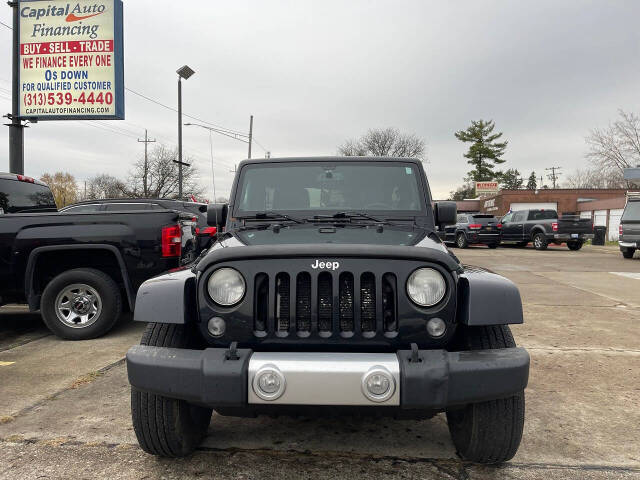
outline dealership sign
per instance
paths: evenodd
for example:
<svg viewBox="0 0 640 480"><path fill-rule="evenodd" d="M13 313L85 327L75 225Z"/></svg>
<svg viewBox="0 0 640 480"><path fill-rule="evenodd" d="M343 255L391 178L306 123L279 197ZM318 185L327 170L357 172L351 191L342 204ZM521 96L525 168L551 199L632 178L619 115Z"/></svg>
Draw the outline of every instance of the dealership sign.
<svg viewBox="0 0 640 480"><path fill-rule="evenodd" d="M499 192L499 186L498 182L490 181L484 181L482 182L475 182L475 187L476 195L487 194L494 194Z"/></svg>
<svg viewBox="0 0 640 480"><path fill-rule="evenodd" d="M121 0L105 0L99 1L21 0L19 4L20 25L19 32L20 65L19 74L20 100L20 117L43 120L112 119L124 119L124 79L123 56L123 8Z"/></svg>

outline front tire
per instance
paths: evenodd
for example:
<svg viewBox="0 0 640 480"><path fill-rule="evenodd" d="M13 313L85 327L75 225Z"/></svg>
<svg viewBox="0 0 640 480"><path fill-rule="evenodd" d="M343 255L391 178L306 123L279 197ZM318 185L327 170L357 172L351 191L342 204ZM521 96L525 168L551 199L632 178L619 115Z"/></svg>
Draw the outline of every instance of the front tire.
<svg viewBox="0 0 640 480"><path fill-rule="evenodd" d="M447 420L452 439L458 453L463 459L478 463L491 464L508 461L515 455L521 441L524 424L525 402L524 391L520 391L516 395L506 398L470 404L461 409L447 411ZM463 350L479 350L501 348L514 348L516 344L508 326L501 326L467 327L461 332L460 345Z"/></svg>
<svg viewBox="0 0 640 480"><path fill-rule="evenodd" d="M544 234L540 232L534 235L532 241L535 249L538 250L546 250L548 245L548 243L545 234Z"/></svg>
<svg viewBox="0 0 640 480"><path fill-rule="evenodd" d="M131 391L131 411L134 430L140 446L147 453L164 457L185 457L194 451L206 434L211 419L212 409L193 405L187 402L141 391L132 386ZM150 323L142 337L141 344L161 347L186 348L193 347L195 342L194 335L185 325L171 324L160 324Z"/></svg>
<svg viewBox="0 0 640 480"><path fill-rule="evenodd" d="M99 270L87 268L69 270L60 274L51 280L44 289L41 301L41 312L44 323L56 336L70 340L84 340L100 337L112 329L121 314L122 306L122 300L119 287L110 276Z"/></svg>

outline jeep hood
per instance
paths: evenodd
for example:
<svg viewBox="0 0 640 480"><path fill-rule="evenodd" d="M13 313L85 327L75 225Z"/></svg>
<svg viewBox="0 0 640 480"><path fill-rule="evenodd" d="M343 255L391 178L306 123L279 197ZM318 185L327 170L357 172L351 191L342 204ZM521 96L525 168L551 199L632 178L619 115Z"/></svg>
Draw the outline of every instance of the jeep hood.
<svg viewBox="0 0 640 480"><path fill-rule="evenodd" d="M284 259L304 257L333 258L343 258L347 257L379 259L411 259L436 262L451 271L460 271L461 267L455 256L451 255L447 249L434 234L422 229L400 228L396 229L385 226L381 232L374 227L370 228L321 226L283 228L276 234L271 229L263 230L251 230L229 233L213 246L196 266L196 271L202 271L212 264L240 259L280 258Z"/></svg>

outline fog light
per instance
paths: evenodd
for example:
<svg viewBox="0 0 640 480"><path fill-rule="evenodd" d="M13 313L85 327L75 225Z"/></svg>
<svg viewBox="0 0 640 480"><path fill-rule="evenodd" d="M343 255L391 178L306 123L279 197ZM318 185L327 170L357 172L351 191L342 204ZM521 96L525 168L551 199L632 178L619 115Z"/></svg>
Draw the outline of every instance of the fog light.
<svg viewBox="0 0 640 480"><path fill-rule="evenodd" d="M264 400L271 401L275 400L282 396L285 390L286 385L285 378L278 368L273 365L267 365L258 371L255 375L253 381L253 390L257 396Z"/></svg>
<svg viewBox="0 0 640 480"><path fill-rule="evenodd" d="M226 323L222 318L218 317L214 317L209 320L208 325L208 330L211 335L215 337L219 337L225 334L226 327Z"/></svg>
<svg viewBox="0 0 640 480"><path fill-rule="evenodd" d="M430 336L436 338L442 337L446 331L446 324L442 319L438 318L433 318L428 321L427 326L427 331Z"/></svg>
<svg viewBox="0 0 640 480"><path fill-rule="evenodd" d="M368 371L363 378L362 385L363 394L370 400L374 402L383 402L389 399L395 392L395 380L391 373L385 368L381 366L375 366Z"/></svg>

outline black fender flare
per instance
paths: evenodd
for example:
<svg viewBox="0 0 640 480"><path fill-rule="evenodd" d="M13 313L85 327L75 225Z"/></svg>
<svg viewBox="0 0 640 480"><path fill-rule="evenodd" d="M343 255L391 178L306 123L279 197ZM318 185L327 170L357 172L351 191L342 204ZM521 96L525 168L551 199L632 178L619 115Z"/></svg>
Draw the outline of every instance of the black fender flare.
<svg viewBox="0 0 640 480"><path fill-rule="evenodd" d="M33 281L34 274L37 263L38 257L43 253L54 251L89 250L105 250L114 254L118 263L121 272L129 306L133 310L135 303L136 295L133 289L124 260L121 253L115 246L107 244L92 244L88 245L65 245L45 246L36 248L30 252L25 272L25 290L26 296L30 310L33 311L40 309L40 301L41 295L35 293Z"/></svg>
<svg viewBox="0 0 640 480"><path fill-rule="evenodd" d="M159 275L144 282L139 288L134 311L134 321L145 322L177 324L184 324L197 318L196 275L189 269L183 268L176 271Z"/></svg>
<svg viewBox="0 0 640 480"><path fill-rule="evenodd" d="M516 324L523 324L522 302L518 288L512 281L502 276L489 271L475 267L466 267L464 273L460 274L458 280L459 301L458 320L462 324L472 326L482 326Z"/></svg>
<svg viewBox="0 0 640 480"><path fill-rule="evenodd" d="M547 232L543 226L539 225L535 225L531 230L529 234L529 238L532 240L534 236L538 233L542 233L545 237L548 235Z"/></svg>

